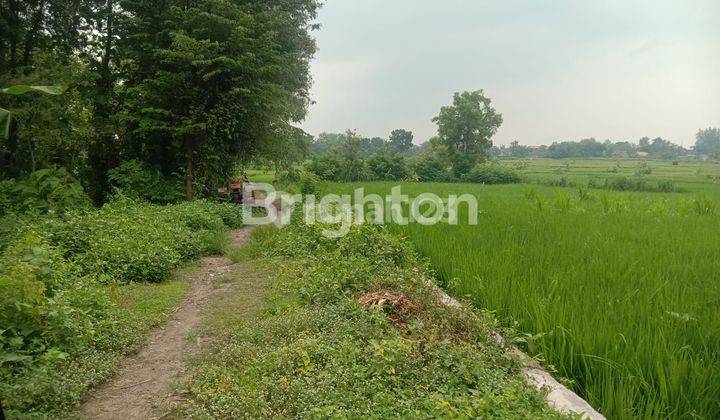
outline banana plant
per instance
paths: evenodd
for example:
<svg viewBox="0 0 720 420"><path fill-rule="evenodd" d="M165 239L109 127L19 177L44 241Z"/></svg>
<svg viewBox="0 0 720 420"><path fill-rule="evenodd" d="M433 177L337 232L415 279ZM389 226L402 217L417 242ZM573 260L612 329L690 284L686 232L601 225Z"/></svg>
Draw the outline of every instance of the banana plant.
<svg viewBox="0 0 720 420"><path fill-rule="evenodd" d="M0 94L21 95L31 92L38 92L53 95L60 95L64 93L66 89L64 86L55 85L47 86L16 85L5 88L0 88ZM0 138L8 138L10 133L11 116L12 116L11 112L0 107Z"/></svg>

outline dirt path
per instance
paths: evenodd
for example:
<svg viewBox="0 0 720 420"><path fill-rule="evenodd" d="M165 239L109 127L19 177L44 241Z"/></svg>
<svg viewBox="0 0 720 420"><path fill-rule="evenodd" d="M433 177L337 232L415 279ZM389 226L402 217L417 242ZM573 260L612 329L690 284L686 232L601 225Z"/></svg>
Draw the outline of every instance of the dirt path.
<svg viewBox="0 0 720 420"><path fill-rule="evenodd" d="M174 314L167 324L152 331L145 346L136 354L125 359L120 365L115 377L95 390L87 399L81 408L81 415L89 419L148 419L161 417L168 412L171 404L172 391L171 386L180 380L185 372L185 361L202 347L202 339L199 335L192 343L187 336L201 324L201 310L220 297L232 284L225 284L216 288L212 281L226 276L243 277L250 274L243 263L235 264L226 257L205 257L202 267L186 275L192 282L191 288L179 306L174 309ZM231 233L235 246L241 246L246 242L249 228L245 228ZM239 281L243 288L262 289L262 284L257 283L251 279L247 281ZM257 290L251 295L260 296L262 290Z"/></svg>

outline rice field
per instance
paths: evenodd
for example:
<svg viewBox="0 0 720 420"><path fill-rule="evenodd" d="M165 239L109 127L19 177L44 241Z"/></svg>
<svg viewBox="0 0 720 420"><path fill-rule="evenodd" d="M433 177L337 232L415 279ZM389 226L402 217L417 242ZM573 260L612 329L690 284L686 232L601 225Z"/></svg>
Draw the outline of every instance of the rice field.
<svg viewBox="0 0 720 420"><path fill-rule="evenodd" d="M567 378L573 388L609 418L720 418L720 188L713 181L697 182L697 171L717 170L715 164L698 164L678 179L694 188L688 193L627 193L547 187L529 184L494 186L463 184L403 184L403 193L415 196L426 191L441 195L470 193L479 197L479 225L456 225L423 226L416 224L392 227L413 241L417 249L429 259L442 283L455 295L494 312L499 320L520 332L520 346L555 370L558 377ZM348 193L361 185L369 193L388 194L393 183L367 183L359 184L326 184L323 189ZM534 170L552 175L554 170L546 165ZM593 176L587 173L576 170L576 176Z"/></svg>
<svg viewBox="0 0 720 420"><path fill-rule="evenodd" d="M643 177L650 182L655 181L668 180L673 181L676 186L688 192L720 192L720 163L716 162L682 161L675 162L632 159L531 159L527 160L507 160L502 162L506 165L515 169L530 182L557 181L564 178L573 182L587 184L590 180L602 181L607 178L620 177L635 177L639 170L650 170Z"/></svg>

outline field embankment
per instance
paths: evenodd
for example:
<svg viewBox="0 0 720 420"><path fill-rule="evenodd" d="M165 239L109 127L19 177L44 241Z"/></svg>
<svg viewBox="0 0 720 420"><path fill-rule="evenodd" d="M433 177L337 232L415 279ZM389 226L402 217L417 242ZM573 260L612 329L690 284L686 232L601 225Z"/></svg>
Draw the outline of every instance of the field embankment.
<svg viewBox="0 0 720 420"><path fill-rule="evenodd" d="M256 230L260 241L246 252L246 258L259 258L272 274L265 306L256 319L242 322L220 310L209 320L216 335L212 352L197 359L192 368L190 381L185 388L187 401L181 405L178 415L191 418L350 417L394 418L414 417L558 418L562 416L549 408L542 394L527 384L522 374L520 362L489 334L497 325L487 314L448 307L439 302L430 283L431 275L424 263L401 241L383 230L368 226L353 228L347 238L327 239L321 233L321 227L296 224L280 231L265 229Z"/></svg>
<svg viewBox="0 0 720 420"><path fill-rule="evenodd" d="M427 191L441 195L470 193L479 197L478 225L468 226L462 213L458 224L392 226L395 231L407 236L421 253L429 258L440 279L454 296L470 298L478 308L490 309L500 321L521 331L520 344L527 353L541 357L561 375L572 380L571 387L609 418L680 418L685 417L716 418L720 413L720 365L717 358L720 347L720 281L720 204L712 196L696 194L623 193L525 185L489 186L466 184L428 184L404 183L402 192L414 196ZM387 194L394 183L366 183L362 184L328 184L323 189L346 193L363 186L367 193Z"/></svg>

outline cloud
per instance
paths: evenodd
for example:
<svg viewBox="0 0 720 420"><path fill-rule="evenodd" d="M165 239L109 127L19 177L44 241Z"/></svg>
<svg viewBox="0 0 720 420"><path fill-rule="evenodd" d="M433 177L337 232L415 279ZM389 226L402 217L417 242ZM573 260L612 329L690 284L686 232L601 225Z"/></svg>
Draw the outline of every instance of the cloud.
<svg viewBox="0 0 720 420"><path fill-rule="evenodd" d="M506 144L515 139L527 144L540 144L556 140L588 137L635 140L644 135L661 136L680 142L691 138L699 126L720 125L720 77L720 25L720 2L701 0L691 2L659 1L622 2L531 1L409 0L330 0L318 18L323 27L317 34L320 51L313 65L315 103L303 128L312 133L357 129L365 135L386 137L393 128L405 128L414 131L421 142L434 135L436 128L431 119L456 91L484 89L493 99L497 108L506 119L495 140Z"/></svg>

